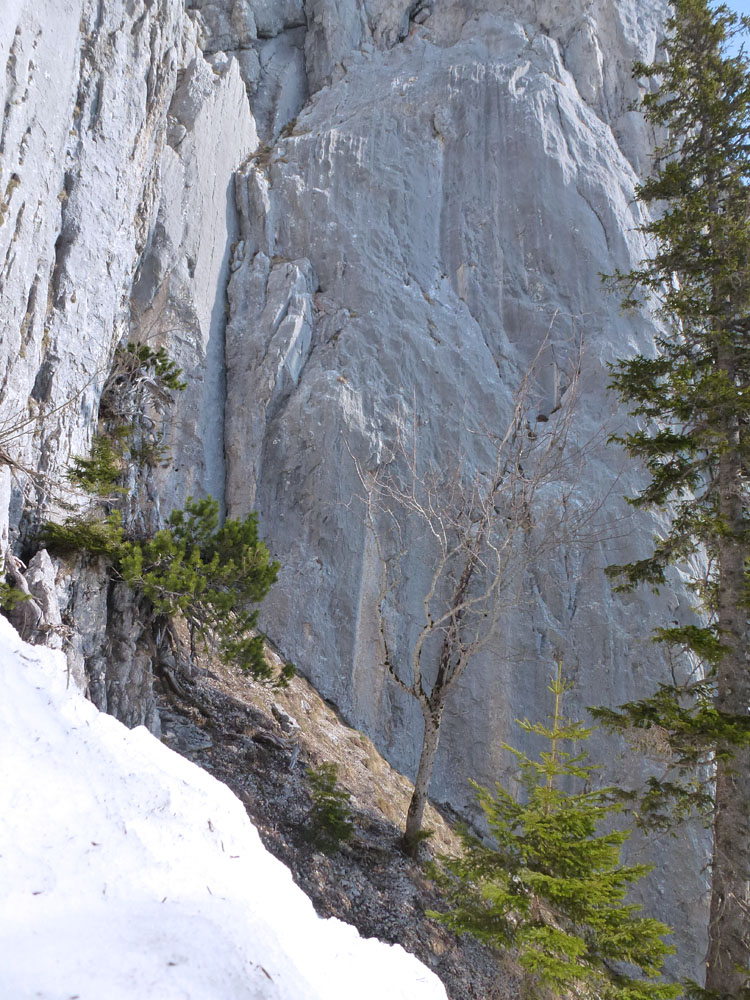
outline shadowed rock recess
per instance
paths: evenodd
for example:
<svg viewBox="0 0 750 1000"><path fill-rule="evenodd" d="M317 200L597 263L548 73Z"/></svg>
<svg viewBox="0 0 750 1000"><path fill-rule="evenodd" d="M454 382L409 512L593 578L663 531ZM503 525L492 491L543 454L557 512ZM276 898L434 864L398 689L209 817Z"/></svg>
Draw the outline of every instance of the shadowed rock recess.
<svg viewBox="0 0 750 1000"><path fill-rule="evenodd" d="M29 556L34 525L55 510L55 491L71 456L86 453L96 427L98 401L116 345L129 339L166 347L189 383L168 417L166 463L150 486L156 511L166 514L190 495L213 494L232 517L259 510L261 530L283 570L260 615L263 629L350 723L366 732L393 766L414 777L422 724L418 710L386 678L374 609L380 569L354 496L361 490L354 463L373 473L392 461L398 434L413 434L420 461L449 470L458 462L467 481L487 466L489 435L506 429L518 385L536 357L532 416L542 427L561 405L580 365L579 394L559 483L546 486L546 505L596 506L582 537L551 548L540 565L530 566L489 647L469 666L446 712L432 795L460 810L473 809L469 777L490 785L511 767L499 744L513 738L513 719L547 714L547 687L557 649L576 688L570 714L590 704L618 705L667 679L669 667L648 634L666 620L690 620L690 594L677 577L669 592L613 597L603 567L642 556L658 524L630 511L621 497L638 489L639 473L606 438L626 421L606 387L608 361L649 347L655 326L647 312L624 314L599 275L633 266L645 253L633 188L648 162L651 137L631 103L640 93L631 62L654 58L667 8L661 0L83 0L4 0L0 28L0 447L16 466L0 465L0 534L2 549ZM157 666L137 634L138 616L116 586L104 592L96 569L46 564L29 580L43 616L28 626L39 640L66 644L73 677L85 677L95 703L131 724L161 725L150 678ZM697 976L704 945L703 834L693 829L675 844L630 842L630 855L657 865L645 891L649 912L675 926L675 972ZM430 568L420 556L420 538L403 538L411 556L389 613L397 663L419 627ZM606 780L626 785L642 773L622 744L599 735L591 748L603 758Z"/></svg>

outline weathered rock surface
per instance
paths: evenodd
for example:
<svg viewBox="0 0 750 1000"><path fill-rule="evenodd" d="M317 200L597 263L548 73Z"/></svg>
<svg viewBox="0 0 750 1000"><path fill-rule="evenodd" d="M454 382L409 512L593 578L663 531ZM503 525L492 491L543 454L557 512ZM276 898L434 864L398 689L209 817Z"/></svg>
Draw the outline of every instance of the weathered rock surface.
<svg viewBox="0 0 750 1000"><path fill-rule="evenodd" d="M650 343L654 325L647 315L624 316L598 277L643 256L632 189L648 158L648 131L628 106L639 90L629 65L653 57L665 12L662 0L284 0L192 0L186 12L180 0L6 0L0 24L0 448L14 463L12 475L0 467L0 546L21 544L26 528L55 502L68 457L85 451L95 429L98 398L116 344L127 338L165 345L188 377L167 431L170 464L156 476L161 511L181 505L188 494L213 493L236 515L258 507L264 533L284 568L263 610L264 626L286 653L400 768L414 771L421 721L414 707L386 681L372 608L379 568L353 497L358 489L352 456L373 472L391 459L398 429L417 413L419 459L445 466L461 451L466 476L487 465L486 431L505 427L517 385L547 337L534 388L540 421L552 415L577 364L576 341L583 340L581 398L572 443L582 450L564 473L580 504L603 501L586 544L561 546L524 579L523 599L505 614L495 642L469 669L449 710L433 792L466 806L468 776L490 783L508 767L500 749L516 717L545 714L545 688L557 648L578 688L578 704L617 704L659 682L667 669L647 638L653 624L690 614L687 592L613 599L602 568L640 554L655 525L631 519L619 497L637 487L637 475L603 439L623 418L606 392L606 362ZM85 663L92 697L131 723L157 724L150 684L151 660L132 610L85 574L57 579L59 610L71 629L69 659L77 671ZM700 875L702 845L685 841L679 857L664 849L653 886L660 917L679 924L682 970L692 974L701 946ZM400 656L418 624L429 565L415 555L390 617ZM602 740L613 780L627 781L630 765ZM118 657L104 657L106 616Z"/></svg>
<svg viewBox="0 0 750 1000"><path fill-rule="evenodd" d="M198 27L175 0L153 3L13 3L3 15L0 31L0 103L4 107L0 149L0 312L0 375L3 401L0 446L13 462L12 476L4 469L0 536L14 536L64 501L77 503L62 473L71 455L85 453L96 427L98 400L116 344L128 338L167 348L189 378L191 393L178 401L167 435L171 467L159 471L162 508L182 505L187 495L208 492L223 498L224 333L229 256L238 231L232 174L258 143L236 60L214 69L197 45ZM131 725L143 723L158 731L151 684L151 657L142 646L136 611L112 592L108 608L105 578L60 581L60 598L73 623L69 655L74 672L85 662L92 699Z"/></svg>
<svg viewBox="0 0 750 1000"><path fill-rule="evenodd" d="M127 330L129 291L133 272L147 238L168 106L176 79L183 12L169 0L152 4L112 5L80 0L68 0L64 4L14 2L4 9L0 34L0 63L6 68L0 82L3 121L0 142L0 184L4 192L0 246L0 310L3 317L2 376L5 420L65 408L42 422L28 424L15 442L23 458L51 473L73 452L82 452L90 439L98 392L113 346Z"/></svg>
<svg viewBox="0 0 750 1000"><path fill-rule="evenodd" d="M588 403L577 421L581 444L598 433L614 405L606 396L603 363L617 356L624 344L645 344L650 329L643 317L623 318L617 300L601 289L600 268L626 267L645 252L634 234L633 173L607 125L580 99L555 42L499 15L485 16L452 45L440 47L420 35L351 67L345 79L319 92L263 164L251 160L239 180L244 242L235 254L230 292L227 429L229 511L237 514L257 504L284 565L285 580L265 605L266 622L283 622L288 651L348 710L363 714L388 739L393 727L366 620L369 580L362 519L345 505L358 490L347 446L373 468L389 454L396 426L417 401L420 451L438 461L461 443L472 471L483 459L483 440L472 451L471 430L505 425L514 391L551 329L540 378L539 411L544 416L556 407L555 386L575 362L574 339L583 336L585 357L583 394ZM522 703L510 692L521 683L531 696L546 674L545 650L580 628L590 660L592 628L608 637L623 609L612 605L604 579L578 566L578 592L559 607L528 610L475 676L472 702L501 721L511 719ZM454 792L485 756L490 734L475 727L476 745L450 757ZM608 454L590 452L580 492L594 496L614 482ZM532 685L518 677L497 684L497 655L508 660L508 646L542 670ZM602 701L623 696L630 686L621 662L600 687ZM411 600L417 614L428 568L415 566ZM603 552L598 545L582 558L600 566L611 560L615 545ZM572 586L548 567L548 589ZM394 736L395 752L414 759L401 736Z"/></svg>
<svg viewBox="0 0 750 1000"><path fill-rule="evenodd" d="M234 172L257 145L257 136L236 62L232 59L220 73L212 69L197 50L180 76L168 117L168 144L162 153L160 195L148 243L133 286L131 336L139 340L153 339L169 345L170 356L182 367L190 392L178 394L165 440L171 465L162 477L162 500L167 510L183 505L187 496L208 492L223 502L224 488L223 430L224 404L224 328L226 324L226 294L231 248L239 236L234 194Z"/></svg>
<svg viewBox="0 0 750 1000"><path fill-rule="evenodd" d="M304 0L193 0L189 5L199 12L205 29L203 48L214 66L219 65L229 56L235 57L244 83L259 133L264 141L275 139L283 127L297 115L308 96L308 87L305 55L306 17Z"/></svg>

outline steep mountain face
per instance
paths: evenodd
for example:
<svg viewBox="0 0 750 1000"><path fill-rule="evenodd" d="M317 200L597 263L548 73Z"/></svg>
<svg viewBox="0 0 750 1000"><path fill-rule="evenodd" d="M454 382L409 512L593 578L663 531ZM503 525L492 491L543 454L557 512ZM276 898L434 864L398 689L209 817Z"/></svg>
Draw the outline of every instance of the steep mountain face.
<svg viewBox="0 0 750 1000"><path fill-rule="evenodd" d="M629 351L647 349L654 325L647 314L624 315L599 278L644 256L633 184L648 162L649 135L630 105L639 92L629 70L634 58L653 58L665 13L663 0L306 0L195 0L186 11L181 0L6 0L0 26L0 299L1 447L14 466L0 465L0 532L19 552L44 503L55 508L55 486L70 456L85 453L95 429L99 396L116 344L127 338L165 345L188 379L167 429L169 467L158 471L158 505L166 512L192 494L211 492L235 516L257 507L266 539L284 566L279 583L263 607L263 626L302 671L409 774L416 765L421 717L386 678L373 609L380 569L354 496L361 490L353 459L372 473L391 462L398 433L413 426L420 460L448 467L460 452L462 475L470 478L487 466L487 434L506 427L517 387L540 350L533 396L540 425L559 407L580 365L580 397L573 420L572 457L562 473L576 505L600 504L584 540L554 548L528 572L491 645L471 664L449 707L433 790L436 797L467 806L469 776L491 784L508 766L500 747L516 717L545 714L545 688L557 649L576 683L578 704L618 704L666 677L667 665L647 640L652 626L691 614L687 591L613 599L602 568L636 557L656 526L632 519L620 497L637 488L637 474L605 439L624 419L606 390L606 363ZM159 726L150 689L150 651L138 645L137 619L121 591L103 592L95 574L67 571L56 578L57 610L66 624L69 656L99 705L128 722ZM678 925L683 971L693 972L701 943L701 845L697 837L679 852L657 847L656 915ZM418 538L404 539L413 555L388 615L401 658L420 623L430 567L420 558ZM624 783L635 775L618 746L602 742L610 777ZM34 581L52 581L55 569L36 557ZM104 662L115 628L117 656Z"/></svg>

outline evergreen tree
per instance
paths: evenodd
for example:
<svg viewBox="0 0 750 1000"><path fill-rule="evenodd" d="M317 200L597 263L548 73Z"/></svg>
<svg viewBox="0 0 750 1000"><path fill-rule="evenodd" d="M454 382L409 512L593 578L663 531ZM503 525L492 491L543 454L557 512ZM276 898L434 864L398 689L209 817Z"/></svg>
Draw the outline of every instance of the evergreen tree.
<svg viewBox="0 0 750 1000"><path fill-rule="evenodd" d="M663 627L656 638L678 647L703 664L703 680L689 687L662 686L656 693L619 711L598 713L614 724L659 725L669 734L679 767L709 761L714 767L713 796L709 794L713 832L712 883L706 989L716 997L748 996L750 949L750 673L748 669L748 478L750 397L750 64L744 53L728 55L728 41L750 25L721 6L712 11L706 0L674 0L663 63L636 66L635 74L657 79L659 88L642 99L646 117L666 138L656 153L653 175L638 188L639 199L656 207L656 219L642 228L652 241L654 254L628 275L617 275L631 306L648 297L658 306L664 325L655 356L638 356L613 366L613 385L634 414L642 417L641 428L622 438L630 453L644 461L651 482L632 502L636 507L657 508L670 517L670 528L643 559L611 569L622 578L621 589L665 584L665 567L707 551L708 573L695 586L707 619L704 627ZM651 784L650 802L658 802L660 793L685 795L685 786ZM707 799L705 787L696 796Z"/></svg>
<svg viewBox="0 0 750 1000"><path fill-rule="evenodd" d="M256 631L258 607L277 577L279 567L258 534L257 514L251 513L242 520L226 519L220 524L219 502L210 497L199 500L188 499L184 510L174 510L160 530L145 530L152 517L144 516L144 485L165 454L161 431L150 414L164 413L172 402L174 393L187 387L180 370L162 347L155 351L144 343L118 347L101 396L98 430L88 457L73 458L69 478L90 497L90 504L59 523L47 522L40 531L43 543L60 551L84 552L106 560L112 581L125 581L144 601L140 610L142 625L151 632L155 643L179 644L172 626L175 616L180 616L189 628L193 653L196 639L204 643L216 638L221 659L257 678L283 687L295 672L292 664L287 664L278 675L265 658L263 636ZM7 603L16 596L5 588L0 596Z"/></svg>
<svg viewBox="0 0 750 1000"><path fill-rule="evenodd" d="M344 842L350 841L354 833L350 794L338 785L338 766L332 762L324 762L316 768L310 767L306 772L311 791L312 807L310 814L310 830L313 840L320 849L328 853L332 853L338 850Z"/></svg>
<svg viewBox="0 0 750 1000"><path fill-rule="evenodd" d="M435 872L451 907L446 913L431 914L457 932L468 933L489 944L516 947L521 964L542 983L561 993L585 984L604 1000L668 1000L678 995L681 988L657 980L665 955L672 951L661 938L670 929L656 920L638 915L639 906L625 902L626 890L649 870L647 865L624 866L619 856L628 831L599 832L601 827L621 806L614 800L614 789L586 790L595 769L584 752L576 752L576 743L587 739L593 730L562 716L561 699L568 687L559 669L550 687L555 699L551 724L520 722L523 731L546 739L548 747L536 761L506 743L502 746L517 758L522 794L520 802L498 783L495 794L474 784L494 842L488 844L462 831L464 854L458 859L442 859L444 867ZM560 785L576 783L583 790L566 793ZM648 978L635 978L633 966Z"/></svg>
<svg viewBox="0 0 750 1000"><path fill-rule="evenodd" d="M156 618L182 614L193 636L206 641L213 635L218 639L219 652L223 660L261 680L273 680L275 673L264 656L264 636L255 632L258 612L255 606L264 598L277 578L279 563L271 559L268 549L259 537L256 514L252 513L242 520L227 519L220 525L218 501L210 497L200 500L188 499L185 509L173 511L164 528L148 539L122 542L116 554L115 568L129 586L145 595ZM293 671L286 667L277 681L282 687L289 680Z"/></svg>

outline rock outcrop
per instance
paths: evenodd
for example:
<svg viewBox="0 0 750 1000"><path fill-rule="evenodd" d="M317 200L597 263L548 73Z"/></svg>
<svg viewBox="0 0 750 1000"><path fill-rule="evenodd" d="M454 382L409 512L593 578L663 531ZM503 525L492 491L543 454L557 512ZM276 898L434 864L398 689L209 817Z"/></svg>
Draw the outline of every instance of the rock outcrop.
<svg viewBox="0 0 750 1000"><path fill-rule="evenodd" d="M246 0L180 1L8 0L0 25L0 279L2 423L0 448L11 464L0 469L0 541L18 548L42 505L48 511L69 456L85 452L95 428L98 398L116 343L128 338L166 346L189 381L168 426L169 466L158 472L158 503L165 512L192 494L211 492L233 516L258 508L265 537L284 569L263 610L263 625L288 657L405 771L415 769L421 720L415 707L386 680L373 612L379 568L354 498L359 488L353 459L372 472L389 461L405 414L417 414L419 458L444 466L461 453L463 475L472 476L487 462L485 432L506 426L517 386L542 347L533 389L541 424L554 412L582 357L580 397L566 478L578 504L600 504L586 539L556 549L523 580L522 597L504 616L494 642L470 667L449 708L433 791L461 808L469 805L468 777L491 783L507 766L500 747L516 717L545 714L545 688L557 648L577 686L577 704L618 704L663 680L667 667L647 636L654 625L691 614L688 591L613 599L602 569L640 553L655 524L633 519L619 497L638 488L638 474L605 439L624 419L606 388L606 362L651 343L654 321L646 314L623 315L599 274L630 266L644 255L633 185L647 165L650 139L640 116L629 109L640 87L629 73L633 58L653 58L666 11L662 0ZM72 639L75 663L87 662L92 689L111 693L105 707L156 727L149 691L151 663L122 611L120 654L104 667L101 641ZM679 924L683 971L692 973L701 938L700 868L702 844L659 855L659 917ZM429 567L415 555L390 616L401 654L419 621ZM631 764L603 740L610 777L626 782ZM70 605L74 590L67 576L58 583L59 600Z"/></svg>
<svg viewBox="0 0 750 1000"><path fill-rule="evenodd" d="M63 12L56 4L17 4L3 20L0 53L6 67L0 166L4 224L0 227L3 421L0 444L14 464L3 469L7 500L0 516L18 539L34 529L40 515L77 500L66 484L64 469L71 455L85 453L96 429L98 401L117 343L129 339L167 347L190 381L190 396L180 399L166 434L170 466L160 471L161 499L168 512L191 494L211 493L223 499L224 332L229 255L238 230L233 173L257 145L256 129L235 59L211 66L198 43L204 29L173 0L155 4L69 4ZM77 567L75 582L63 571L57 583L73 629L69 648L72 663L86 662L92 700L131 725L145 723L158 730L151 683L152 659L138 639L137 617L115 586L108 596L103 576L88 587ZM106 630L108 605L115 633Z"/></svg>

